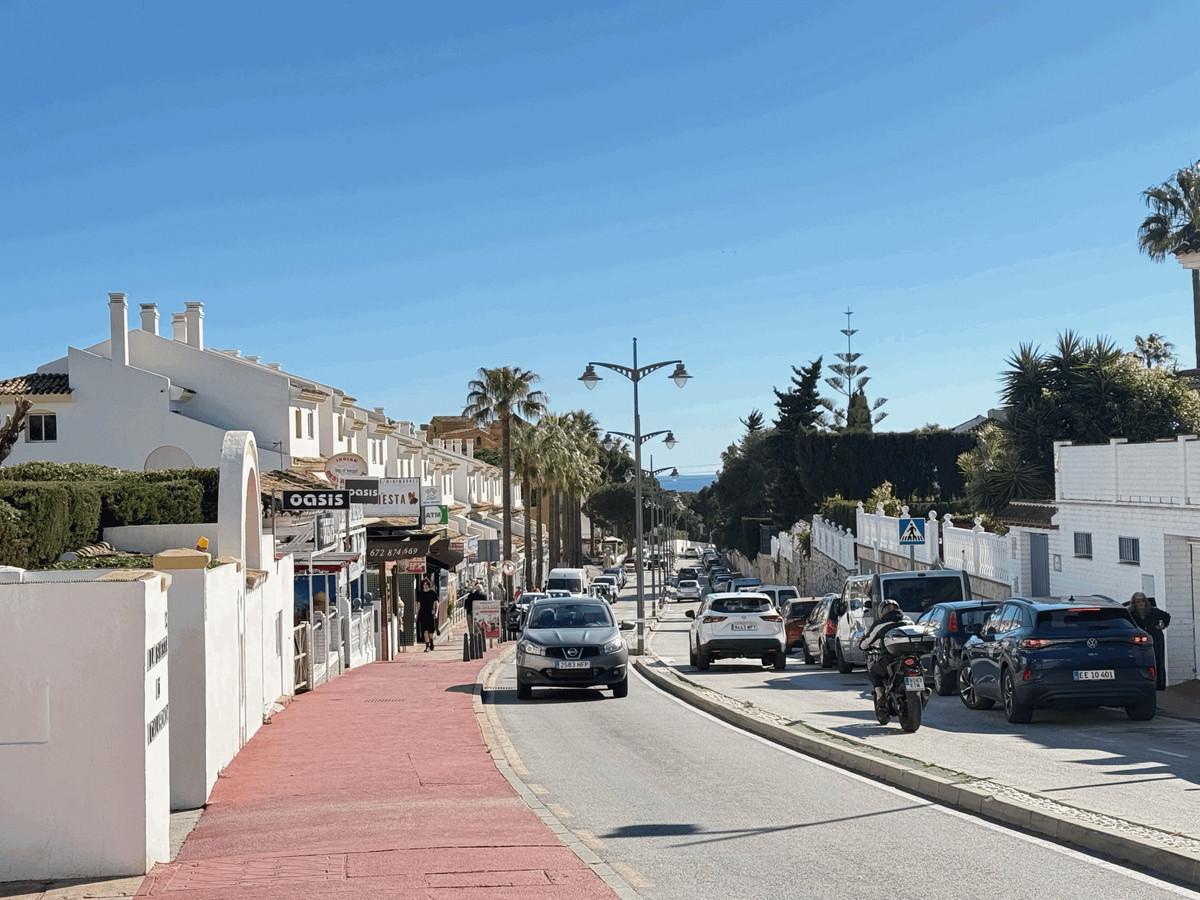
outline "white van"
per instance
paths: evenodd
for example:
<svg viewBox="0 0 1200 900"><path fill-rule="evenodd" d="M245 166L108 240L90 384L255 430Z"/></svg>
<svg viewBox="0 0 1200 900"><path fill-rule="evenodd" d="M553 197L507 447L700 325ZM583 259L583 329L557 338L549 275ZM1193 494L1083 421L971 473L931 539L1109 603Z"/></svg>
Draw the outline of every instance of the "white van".
<svg viewBox="0 0 1200 900"><path fill-rule="evenodd" d="M546 587L547 591L560 590L565 590L574 595L587 595L588 582L585 570L577 568L556 568L549 571Z"/></svg>

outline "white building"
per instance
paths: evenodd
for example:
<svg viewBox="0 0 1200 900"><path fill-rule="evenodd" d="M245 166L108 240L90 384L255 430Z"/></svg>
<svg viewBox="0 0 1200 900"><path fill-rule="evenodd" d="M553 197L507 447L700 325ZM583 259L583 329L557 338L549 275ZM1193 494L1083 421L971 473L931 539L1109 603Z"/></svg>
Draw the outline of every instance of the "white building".
<svg viewBox="0 0 1200 900"><path fill-rule="evenodd" d="M1119 439L1104 445L1078 446L1063 442L1055 445L1057 510L1048 543L1051 594L1060 595L1095 593L1126 601L1134 591L1143 591L1173 617L1165 633L1168 683L1198 678L1197 594L1200 590L1200 441L1192 435L1176 439L1135 445Z"/></svg>

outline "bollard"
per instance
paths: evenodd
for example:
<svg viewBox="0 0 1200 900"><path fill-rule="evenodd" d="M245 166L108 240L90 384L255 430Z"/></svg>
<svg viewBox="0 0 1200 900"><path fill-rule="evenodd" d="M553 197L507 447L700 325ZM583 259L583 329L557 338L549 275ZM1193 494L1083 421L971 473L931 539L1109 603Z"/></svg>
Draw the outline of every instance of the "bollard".
<svg viewBox="0 0 1200 900"><path fill-rule="evenodd" d="M464 632L463 639L463 661L468 661L471 659L468 633Z"/></svg>

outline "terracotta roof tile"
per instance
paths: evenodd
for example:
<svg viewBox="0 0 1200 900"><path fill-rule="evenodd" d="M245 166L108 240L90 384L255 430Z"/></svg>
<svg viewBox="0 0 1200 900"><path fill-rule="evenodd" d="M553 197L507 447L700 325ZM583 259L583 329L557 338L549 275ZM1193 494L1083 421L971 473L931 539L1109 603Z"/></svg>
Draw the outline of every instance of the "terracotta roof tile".
<svg viewBox="0 0 1200 900"><path fill-rule="evenodd" d="M68 374L49 373L45 374L33 373L4 380L0 380L0 395L18 396L25 395L65 395L71 393Z"/></svg>

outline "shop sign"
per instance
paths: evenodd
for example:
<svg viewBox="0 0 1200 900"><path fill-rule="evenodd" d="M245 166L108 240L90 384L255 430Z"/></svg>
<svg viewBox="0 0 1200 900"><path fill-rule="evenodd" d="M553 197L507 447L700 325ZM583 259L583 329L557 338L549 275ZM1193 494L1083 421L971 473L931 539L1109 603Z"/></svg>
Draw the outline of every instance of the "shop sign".
<svg viewBox="0 0 1200 900"><path fill-rule="evenodd" d="M378 478L378 497L376 502L364 504L364 514L371 516L417 517L420 513L420 479L413 477L406 478Z"/></svg>
<svg viewBox="0 0 1200 900"><path fill-rule="evenodd" d="M420 540L396 540L380 539L368 541L366 554L368 562L387 562L419 559L423 562L428 552L430 541L426 539Z"/></svg>
<svg viewBox="0 0 1200 900"><path fill-rule="evenodd" d="M325 473L333 484L340 486L348 479L365 477L368 473L368 464L360 454L349 452L335 454L327 459Z"/></svg>
<svg viewBox="0 0 1200 900"><path fill-rule="evenodd" d="M423 507L422 524L426 526L431 525L445 525L449 523L448 511L448 507L443 505L437 506L427 506Z"/></svg>
<svg viewBox="0 0 1200 900"><path fill-rule="evenodd" d="M319 490L286 490L282 492L281 499L282 506L284 511L298 512L320 510L347 510L350 502L350 495L348 491L342 490Z"/></svg>
<svg viewBox="0 0 1200 900"><path fill-rule="evenodd" d="M350 478L345 480L345 486L350 495L350 501L355 504L373 505L380 503L380 478Z"/></svg>

